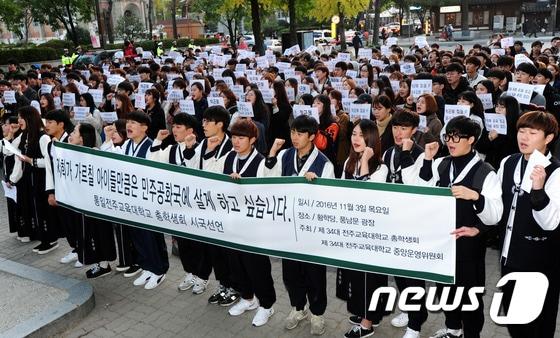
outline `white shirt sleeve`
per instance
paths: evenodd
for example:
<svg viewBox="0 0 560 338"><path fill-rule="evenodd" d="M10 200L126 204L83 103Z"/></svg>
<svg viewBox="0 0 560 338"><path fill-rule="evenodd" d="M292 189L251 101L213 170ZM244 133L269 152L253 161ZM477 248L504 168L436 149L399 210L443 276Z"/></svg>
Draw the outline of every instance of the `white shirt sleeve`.
<svg viewBox="0 0 560 338"><path fill-rule="evenodd" d="M476 214L485 225L496 225L500 220L503 213L503 205L501 185L500 179L496 173L492 171L486 177L483 183L481 194L484 198L484 207L482 212Z"/></svg>
<svg viewBox="0 0 560 338"><path fill-rule="evenodd" d="M265 177L278 177L282 176L282 159L284 154L286 150L281 150L277 155L276 159L277 159L276 163L274 167L270 169L266 167L264 169L263 173ZM266 159L262 161L265 163Z"/></svg>
<svg viewBox="0 0 560 338"><path fill-rule="evenodd" d="M550 176L545 185L544 189L550 201L546 207L539 211L533 210L532 213L535 220L541 227L544 230L552 231L556 229L560 223L560 169L556 169Z"/></svg>
<svg viewBox="0 0 560 338"><path fill-rule="evenodd" d="M152 147L160 146L162 143L162 141L155 139L152 144L148 153L147 154L147 159L154 161L166 163L169 163L170 149L171 151L172 146L168 146L164 149L157 149L159 150L152 151Z"/></svg>
<svg viewBox="0 0 560 338"><path fill-rule="evenodd" d="M331 178L333 179L337 177L335 177L334 168L333 164L329 161L330 162L325 163L325 165L322 172L320 177L323 178Z"/></svg>
<svg viewBox="0 0 560 338"><path fill-rule="evenodd" d="M40 150L43 157L44 158L37 158L35 161L37 167L40 168L44 168L46 167L45 162L49 158L48 151L48 145L51 141L51 138L47 135L45 134L40 137L39 142Z"/></svg>
<svg viewBox="0 0 560 338"><path fill-rule="evenodd" d="M401 175L403 183L404 184L411 185L415 185L424 161L424 158L425 154L421 153L416 160L413 165L401 170Z"/></svg>
<svg viewBox="0 0 560 338"><path fill-rule="evenodd" d="M126 144L131 141L129 140L125 141L125 143L121 146L115 146L111 140L107 140L109 141L105 141L100 147L100 150L114 153L123 154L124 154L126 148Z"/></svg>
<svg viewBox="0 0 560 338"><path fill-rule="evenodd" d="M406 184L422 186L428 186L435 187L439 179L439 173L437 169L443 158L439 158L431 161L432 178L430 180L426 181L420 177L420 171L424 164L424 154L421 154L417 160L419 163L404 169L402 169L401 173L403 178L403 182L406 182Z"/></svg>
<svg viewBox="0 0 560 338"><path fill-rule="evenodd" d="M389 172L388 168L385 164L381 164L381 165L378 170L377 170L369 176L369 177L368 181L373 182L382 183L386 183L387 176Z"/></svg>

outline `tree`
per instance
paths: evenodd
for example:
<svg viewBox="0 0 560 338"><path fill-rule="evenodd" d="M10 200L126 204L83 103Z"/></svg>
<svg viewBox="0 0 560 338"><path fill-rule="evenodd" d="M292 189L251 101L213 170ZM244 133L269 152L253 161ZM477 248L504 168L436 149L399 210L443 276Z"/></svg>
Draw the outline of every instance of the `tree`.
<svg viewBox="0 0 560 338"><path fill-rule="evenodd" d="M40 23L48 24L55 30L63 26L67 32L68 36L75 46L79 45L77 30L77 22L81 20L89 22L92 16L94 5L92 0L22 0L29 5L33 18Z"/></svg>
<svg viewBox="0 0 560 338"><path fill-rule="evenodd" d="M153 0L148 0L148 27L150 40L152 37L153 27L152 23L153 9Z"/></svg>
<svg viewBox="0 0 560 338"><path fill-rule="evenodd" d="M237 43L236 37L237 38L243 19L247 13L247 8L244 0L199 0L192 3L192 11L204 13L206 23L207 22L213 22L220 23L227 27L230 39L230 44L235 50Z"/></svg>
<svg viewBox="0 0 560 338"><path fill-rule="evenodd" d="M296 7L296 0L289 0L288 3L288 9L290 19L289 28L290 36L290 40L291 40L289 45L292 46L296 44L297 42L297 28Z"/></svg>
<svg viewBox="0 0 560 338"><path fill-rule="evenodd" d="M261 55L265 55L264 41L263 37L262 32L260 17L261 8L260 7L259 0L250 0L251 8L252 28L255 39L255 51Z"/></svg>
<svg viewBox="0 0 560 338"><path fill-rule="evenodd" d="M171 3L171 14L173 34L173 38L176 39L178 38L177 22L176 17L177 4L177 0L172 0Z"/></svg>
<svg viewBox="0 0 560 338"><path fill-rule="evenodd" d="M336 1L330 0L316 0L314 8L310 11L310 15L318 20L325 22L329 22L333 15L338 15L340 18L340 22L337 29L339 38L341 42L342 51L346 49L345 28L345 17L351 18L357 16L359 12L366 10L368 8L369 0L340 0Z"/></svg>
<svg viewBox="0 0 560 338"><path fill-rule="evenodd" d="M113 0L107 0L107 9L103 11L104 17L104 21L106 25L106 30L108 37L109 42L112 44L114 43L114 30L112 16Z"/></svg>
<svg viewBox="0 0 560 338"><path fill-rule="evenodd" d="M119 36L130 40L134 40L140 37L142 37L142 33L144 29L143 25L139 18L133 15L125 15L117 21L116 32Z"/></svg>
<svg viewBox="0 0 560 338"><path fill-rule="evenodd" d="M3 21L8 31L13 32L19 39L23 39L27 45L29 34L29 29L34 20L31 11L30 4L25 1L19 0L0 0L0 21Z"/></svg>

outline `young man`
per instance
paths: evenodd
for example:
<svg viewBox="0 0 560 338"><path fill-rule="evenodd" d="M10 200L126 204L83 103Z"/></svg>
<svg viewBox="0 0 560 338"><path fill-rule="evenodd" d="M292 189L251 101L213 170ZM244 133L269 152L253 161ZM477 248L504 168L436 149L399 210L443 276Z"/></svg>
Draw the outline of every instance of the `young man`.
<svg viewBox="0 0 560 338"><path fill-rule="evenodd" d="M52 217L57 220L56 224L60 223L64 234L71 248L70 252L60 259L60 263L67 264L76 261L75 266L80 268L83 264L78 261L78 255L76 251L76 246L77 240L75 227L81 215L69 209L58 207L56 199L54 180L54 170L55 166L53 162L55 156L53 142L55 141L67 143L69 135L66 130L74 129L67 113L62 110L54 110L47 113L45 117L45 132L51 137L51 141L47 147L49 157L46 163L46 184L45 186L48 197L49 211Z"/></svg>
<svg viewBox="0 0 560 338"><path fill-rule="evenodd" d="M388 166L389 170L387 178L387 182L391 183L404 184L401 172L402 167L416 166L417 170L423 165L423 149L415 143L413 138L419 123L419 119L418 115L409 111L399 111L393 115L392 122L392 130L395 145L388 149L383 156L383 162ZM420 334L422 324L426 321L428 315L425 303L425 297L415 303L421 305L420 311L403 312L391 320L391 324L396 327L404 327L408 326L403 338L418 338ZM420 287L425 288L425 284L424 280L400 277L395 277L395 281L400 292L409 287Z"/></svg>
<svg viewBox="0 0 560 338"><path fill-rule="evenodd" d="M144 285L144 289L154 289L164 281L169 264L164 234L143 229L130 227L127 229L130 233L135 250L137 253L137 258L138 266L133 265L125 272L124 277L133 276L141 271L141 275L132 283L136 286L140 286ZM144 113L140 111L134 111L127 115L126 129L128 138L122 146L113 151L135 157L146 158L149 150L152 144L152 140L146 134L150 124L150 118Z"/></svg>
<svg viewBox="0 0 560 338"><path fill-rule="evenodd" d="M502 185L504 209L500 225L503 230L503 247L501 257L501 266L502 276L512 272L541 272L548 278L549 284L542 312L536 320L524 325L508 325L508 331L513 338L532 337L553 338L555 334L560 290L558 261L551 258L556 255L560 242L560 231L558 227L560 223L560 161L551 155L550 150L551 143L558 134L558 123L551 113L534 111L523 114L517 123L517 137L520 153L510 155L502 161L498 173ZM550 161L549 166L536 165L532 168L527 167L530 157L538 151ZM508 283L502 289L504 293L503 303L507 312L513 293L513 283ZM531 181L528 190L521 189L527 178ZM530 175L525 176L527 170L531 170Z"/></svg>
<svg viewBox="0 0 560 338"><path fill-rule="evenodd" d="M334 178L334 167L327 157L314 146L313 141L318 130L318 123L314 118L302 115L295 118L291 126L291 139L293 147L278 152L286 140L276 139L270 151L269 156L266 161L266 176L305 176L309 181L318 177L327 178ZM304 319L309 315L306 309L306 296L310 303L309 309L311 313L311 334L320 335L324 333L325 327L323 316L327 305L326 284L326 266L283 259L282 264L283 279L288 292L292 309L285 321L285 326L288 330L293 329Z"/></svg>
<svg viewBox="0 0 560 338"><path fill-rule="evenodd" d="M195 169L218 173L222 173L225 157L232 148L232 143L226 131L230 121L229 111L220 106L212 106L203 112L202 125L205 139L196 147L196 140L191 138L186 143L185 158L186 166ZM194 250L200 256L198 260L198 275L194 282L193 293L200 294L205 291L209 276L213 267L216 279L220 282L216 292L209 297L209 303L227 306L236 302L239 298L239 294L234 288L226 254L228 250L217 246L198 242L193 242L195 246Z"/></svg>
<svg viewBox="0 0 560 338"><path fill-rule="evenodd" d="M449 296L453 300L458 287L463 287L467 290L473 287L485 287L485 240L483 233L487 226L495 225L501 217L503 208L499 179L491 166L481 160L474 149L474 145L480 134L481 128L476 122L467 117L459 116L450 120L446 126L444 138L451 155L434 160L440 144L435 142L426 145L423 164L419 172L413 165L402 169L403 181L415 183L419 185L449 187L456 200L456 229L451 233L457 241L456 250L456 279ZM478 295L479 307L473 311L461 311L462 304L471 304L466 291L459 306L454 311L444 311L446 328L435 333L431 338L479 338L484 322L482 295ZM444 287L438 283L438 288Z"/></svg>
<svg viewBox="0 0 560 338"><path fill-rule="evenodd" d="M241 293L241 300L229 309L229 315L238 316L248 310L258 309L252 321L253 326L261 326L267 323L269 318L275 313L272 306L276 300L274 284L271 274L271 266L269 257L262 255L230 250L229 261L232 273ZM231 127L233 150L226 156L223 173L230 176L234 179L239 179L243 177L262 177L264 170L264 156L259 153L254 146L258 136L258 129L254 122L248 119L238 119Z"/></svg>
<svg viewBox="0 0 560 338"><path fill-rule="evenodd" d="M445 73L448 84L443 91L443 95L446 104L457 104L459 94L467 90L473 91L466 78L462 76L463 72L463 65L456 63L450 63L446 68Z"/></svg>
<svg viewBox="0 0 560 338"><path fill-rule="evenodd" d="M520 64L515 71L515 81L519 83L528 84L533 85L533 79L537 76L538 70L533 64L525 62ZM543 95L533 91L531 98L530 105L521 104L521 107L524 112L530 110L531 106L546 107L546 100Z"/></svg>
<svg viewBox="0 0 560 338"><path fill-rule="evenodd" d="M487 79L478 73L478 72L482 65L482 62L476 56L472 56L467 58L465 62L466 69L466 73L463 75L467 80L471 88L475 88L478 83Z"/></svg>
<svg viewBox="0 0 560 338"><path fill-rule="evenodd" d="M198 124L194 116L182 113L173 116L172 133L172 137L176 143L163 149L162 144L169 136L169 132L166 128L159 131L156 139L152 144L148 158L152 160L182 166L186 165L184 153L186 149L186 143L196 138L194 131ZM191 249L196 246L191 239L180 237L174 237L177 242L180 260L186 274L184 279L178 286L179 291L185 291L190 289L194 286L198 273L196 269L198 261L196 254L199 253Z"/></svg>

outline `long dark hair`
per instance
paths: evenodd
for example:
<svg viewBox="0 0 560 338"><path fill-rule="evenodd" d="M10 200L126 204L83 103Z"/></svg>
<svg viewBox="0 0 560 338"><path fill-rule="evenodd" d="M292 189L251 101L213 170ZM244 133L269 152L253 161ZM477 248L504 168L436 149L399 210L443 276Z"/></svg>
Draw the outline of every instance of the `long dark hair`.
<svg viewBox="0 0 560 338"><path fill-rule="evenodd" d="M96 108L93 97L90 93L83 93L82 95L81 93L81 98L83 98L90 110L90 113L94 114L93 113Z"/></svg>
<svg viewBox="0 0 560 338"><path fill-rule="evenodd" d="M280 80L278 80L273 82L272 87L274 91L277 102L277 105L279 109L283 110L287 110L291 108L291 106L286 91L284 82Z"/></svg>
<svg viewBox="0 0 560 338"><path fill-rule="evenodd" d="M512 131L516 139L517 122L520 116L520 108L518 100L515 97L507 95L502 95L498 100L497 104L503 105L506 110L506 118L508 134Z"/></svg>
<svg viewBox="0 0 560 338"><path fill-rule="evenodd" d="M319 119L319 128L320 130L324 130L329 127L332 123L335 123L335 121L331 111L330 102L330 101L329 97L323 94L322 94L315 96L314 101L316 100L322 103L323 106L323 110L324 111L320 112Z"/></svg>
<svg viewBox="0 0 560 338"><path fill-rule="evenodd" d="M39 140L41 132L44 127L40 114L34 107L30 106L25 106L18 109L17 112L21 119L25 120L26 128L23 132L22 137L22 141L20 142L19 149L25 151L26 142L29 149L39 148ZM26 154L31 152L27 151Z"/></svg>
<svg viewBox="0 0 560 338"><path fill-rule="evenodd" d="M270 122L270 114L269 109L263 98L262 93L259 89L251 88L250 91L253 91L255 95L255 102L253 105L254 119L259 122L263 123L264 127L268 129Z"/></svg>
<svg viewBox="0 0 560 338"><path fill-rule="evenodd" d="M95 147L96 143L96 133L95 129L92 124L86 123L80 123L79 126L79 133L83 140L83 146L90 148L91 148Z"/></svg>
<svg viewBox="0 0 560 338"><path fill-rule="evenodd" d="M41 98L44 97L47 101L48 103L46 108L40 107L41 111L41 116L43 117L49 112L55 109L54 99L53 98L52 94L48 93L43 93L42 95L41 93Z"/></svg>
<svg viewBox="0 0 560 338"><path fill-rule="evenodd" d="M352 131L358 126L360 127L366 146L373 149L374 154L368 162L369 174L370 175L376 171L382 163L381 142L377 126L373 121L366 119L355 121ZM352 146L350 148L348 160L345 169L345 173L351 176L355 173L356 166L362 155L355 152Z"/></svg>
<svg viewBox="0 0 560 338"><path fill-rule="evenodd" d="M473 104L473 106L470 111L470 114L478 116L483 122L484 124L485 119L484 114L484 110L483 105L481 101L475 93L471 91L463 91L465 92L460 93L458 97L458 99L463 99Z"/></svg>

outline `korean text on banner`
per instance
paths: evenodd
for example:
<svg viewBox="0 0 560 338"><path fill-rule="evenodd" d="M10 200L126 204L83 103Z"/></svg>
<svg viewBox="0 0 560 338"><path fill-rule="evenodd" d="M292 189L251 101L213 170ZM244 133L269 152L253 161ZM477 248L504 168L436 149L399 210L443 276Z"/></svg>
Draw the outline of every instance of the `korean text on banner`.
<svg viewBox="0 0 560 338"><path fill-rule="evenodd" d="M327 179L319 179L309 183L302 177L246 178L236 181L227 176L56 142L55 175L57 203L94 217L147 229L168 233L234 249L267 255L345 268L450 283L455 280L455 241L450 233L455 229L455 200L447 188L418 187L391 184Z"/></svg>

